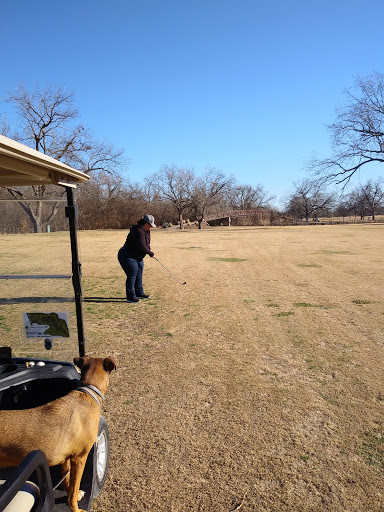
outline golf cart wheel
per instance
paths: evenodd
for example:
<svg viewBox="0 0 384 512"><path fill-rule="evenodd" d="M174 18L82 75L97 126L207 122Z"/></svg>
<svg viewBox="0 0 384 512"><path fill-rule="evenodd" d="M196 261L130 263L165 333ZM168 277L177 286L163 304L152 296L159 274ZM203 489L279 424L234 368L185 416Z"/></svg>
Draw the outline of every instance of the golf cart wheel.
<svg viewBox="0 0 384 512"><path fill-rule="evenodd" d="M95 444L94 457L93 493L92 491L93 498L97 497L103 488L107 475L109 459L109 449L110 445L109 434L107 424L103 416L100 417L97 439Z"/></svg>

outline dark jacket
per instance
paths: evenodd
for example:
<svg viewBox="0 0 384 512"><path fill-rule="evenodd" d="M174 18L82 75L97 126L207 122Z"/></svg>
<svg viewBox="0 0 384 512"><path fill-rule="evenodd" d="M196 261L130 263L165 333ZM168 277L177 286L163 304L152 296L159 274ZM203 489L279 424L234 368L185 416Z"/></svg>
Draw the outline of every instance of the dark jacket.
<svg viewBox="0 0 384 512"><path fill-rule="evenodd" d="M150 231L144 229L141 225L137 224L132 226L125 242L124 247L130 257L140 260L144 258L148 253L151 257L155 254L151 251L150 244Z"/></svg>

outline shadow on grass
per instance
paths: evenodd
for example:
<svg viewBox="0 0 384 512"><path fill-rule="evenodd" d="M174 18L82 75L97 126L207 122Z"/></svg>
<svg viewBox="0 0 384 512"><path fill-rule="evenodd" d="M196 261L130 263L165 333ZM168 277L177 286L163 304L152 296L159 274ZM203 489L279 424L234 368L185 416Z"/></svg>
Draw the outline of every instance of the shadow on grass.
<svg viewBox="0 0 384 512"><path fill-rule="evenodd" d="M75 302L74 297L16 297L12 298L0 298L0 305L7 305L27 303L68 303ZM93 303L111 303L118 302L116 303L126 302L126 298L112 297L84 297L82 302Z"/></svg>
<svg viewBox="0 0 384 512"><path fill-rule="evenodd" d="M120 297L84 297L82 302L93 303L115 303L115 302L119 303L126 302L126 298Z"/></svg>
<svg viewBox="0 0 384 512"><path fill-rule="evenodd" d="M0 304L3 305L15 304L28 303L64 303L73 302L76 300L72 297L15 297L11 298L0 298Z"/></svg>

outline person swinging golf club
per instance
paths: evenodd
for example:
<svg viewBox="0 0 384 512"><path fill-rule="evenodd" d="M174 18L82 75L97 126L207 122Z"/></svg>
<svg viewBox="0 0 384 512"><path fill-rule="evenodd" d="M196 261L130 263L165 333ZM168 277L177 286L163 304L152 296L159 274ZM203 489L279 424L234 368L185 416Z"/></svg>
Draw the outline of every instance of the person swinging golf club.
<svg viewBox="0 0 384 512"><path fill-rule="evenodd" d="M142 278L143 278L144 263L143 259L148 254L152 259L155 254L151 251L150 244L150 229L156 227L153 215L145 215L136 224L132 226L123 247L118 252L118 260L126 275L126 295L128 303L137 303L144 299L149 299L151 296L144 293Z"/></svg>

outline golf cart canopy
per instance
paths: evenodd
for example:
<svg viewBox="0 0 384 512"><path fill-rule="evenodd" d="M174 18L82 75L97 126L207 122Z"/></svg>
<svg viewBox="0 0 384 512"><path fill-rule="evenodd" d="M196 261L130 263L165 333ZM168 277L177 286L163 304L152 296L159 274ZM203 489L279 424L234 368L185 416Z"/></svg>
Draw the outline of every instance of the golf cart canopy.
<svg viewBox="0 0 384 512"><path fill-rule="evenodd" d="M19 186L42 185L50 184L66 186L76 186L77 183L86 182L89 178L89 176L69 166L42 153L6 137L0 134L0 186L10 187Z"/></svg>

